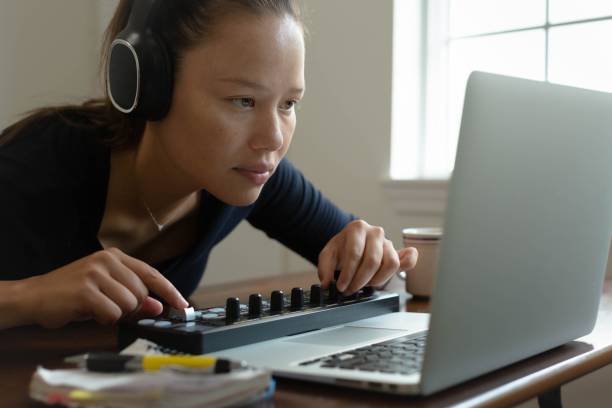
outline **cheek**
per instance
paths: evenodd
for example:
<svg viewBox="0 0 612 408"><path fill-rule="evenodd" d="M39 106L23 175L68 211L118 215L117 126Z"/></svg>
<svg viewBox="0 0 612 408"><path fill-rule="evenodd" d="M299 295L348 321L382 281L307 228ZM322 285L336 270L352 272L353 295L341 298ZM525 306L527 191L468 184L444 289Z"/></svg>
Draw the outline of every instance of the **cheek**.
<svg viewBox="0 0 612 408"><path fill-rule="evenodd" d="M283 149L284 149L283 153L285 153L288 149L292 141L296 126L296 119L294 115L293 117L289 119L284 132L284 144Z"/></svg>
<svg viewBox="0 0 612 408"><path fill-rule="evenodd" d="M224 153L231 145L236 133L235 124L221 113L210 108L212 104L208 104L208 107L195 103L189 106L185 106L183 112L173 120L174 125L172 135L175 141L175 152L181 156L192 157L220 158L224 157Z"/></svg>

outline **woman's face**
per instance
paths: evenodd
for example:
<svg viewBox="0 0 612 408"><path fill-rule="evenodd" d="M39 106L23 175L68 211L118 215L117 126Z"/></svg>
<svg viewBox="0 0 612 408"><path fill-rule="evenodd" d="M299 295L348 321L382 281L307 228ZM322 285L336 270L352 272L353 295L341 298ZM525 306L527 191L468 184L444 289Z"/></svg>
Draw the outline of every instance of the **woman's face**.
<svg viewBox="0 0 612 408"><path fill-rule="evenodd" d="M151 124L155 139L170 162L187 183L197 188L206 190L225 203L238 206L249 205L256 200L262 188L288 150L296 124L295 104L301 99L304 89L304 45L302 28L293 18L267 14L259 16L243 13L234 13L221 19L204 41L184 54L177 75L171 109L167 117L159 122Z"/></svg>

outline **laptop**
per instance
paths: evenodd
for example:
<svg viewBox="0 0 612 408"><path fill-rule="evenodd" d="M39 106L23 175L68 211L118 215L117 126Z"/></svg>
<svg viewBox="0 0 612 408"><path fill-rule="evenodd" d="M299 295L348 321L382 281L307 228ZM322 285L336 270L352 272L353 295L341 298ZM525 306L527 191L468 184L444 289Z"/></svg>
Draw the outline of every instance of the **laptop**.
<svg viewBox="0 0 612 408"><path fill-rule="evenodd" d="M455 166L450 183L442 244L429 315L403 312L387 314L317 331L220 351L216 355L248 361L251 365L269 368L278 376L398 394L430 394L558 346L589 333L594 326L605 273L612 230L612 94L474 71L468 80Z"/></svg>

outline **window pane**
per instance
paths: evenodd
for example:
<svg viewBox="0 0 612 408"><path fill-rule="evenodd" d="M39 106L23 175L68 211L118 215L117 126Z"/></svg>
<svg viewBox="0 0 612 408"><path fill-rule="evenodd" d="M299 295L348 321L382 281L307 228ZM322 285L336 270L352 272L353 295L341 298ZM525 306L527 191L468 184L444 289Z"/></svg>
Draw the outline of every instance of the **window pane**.
<svg viewBox="0 0 612 408"><path fill-rule="evenodd" d="M545 0L449 0L450 4L449 17L449 32L451 37L463 36L467 35L543 25L546 20L546 9Z"/></svg>
<svg viewBox="0 0 612 408"><path fill-rule="evenodd" d="M421 129L422 125L420 112L421 92L421 17L421 3L416 1L394 1L393 75L392 112L392 141L391 164L391 179L418 178L420 169L419 162L419 152L422 144Z"/></svg>
<svg viewBox="0 0 612 408"><path fill-rule="evenodd" d="M535 30L452 41L449 47L449 70L447 128L443 130L448 136L446 145L448 150L447 159L452 167L458 135L467 78L472 71L476 70L540 80L544 80L545 68L544 59L545 39L544 30Z"/></svg>
<svg viewBox="0 0 612 408"><path fill-rule="evenodd" d="M612 38L612 21L597 22L559 27L551 29L549 39L549 81L558 83L612 92L612 50L607 39Z"/></svg>
<svg viewBox="0 0 612 408"><path fill-rule="evenodd" d="M549 19L551 23L555 23L583 19L594 18L612 15L612 1L608 0L550 0L549 13Z"/></svg>

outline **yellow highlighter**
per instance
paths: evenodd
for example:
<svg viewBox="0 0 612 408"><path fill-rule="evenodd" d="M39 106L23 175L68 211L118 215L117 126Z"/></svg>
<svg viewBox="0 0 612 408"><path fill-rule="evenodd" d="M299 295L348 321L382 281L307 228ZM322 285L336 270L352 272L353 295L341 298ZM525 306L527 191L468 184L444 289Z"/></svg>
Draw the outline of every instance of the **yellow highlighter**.
<svg viewBox="0 0 612 408"><path fill-rule="evenodd" d="M226 373L233 370L246 367L245 361L235 361L208 356L168 355L126 355L109 352L95 352L69 357L63 361L75 364L90 371L101 372L156 371L166 366L175 366L196 369L198 373Z"/></svg>

